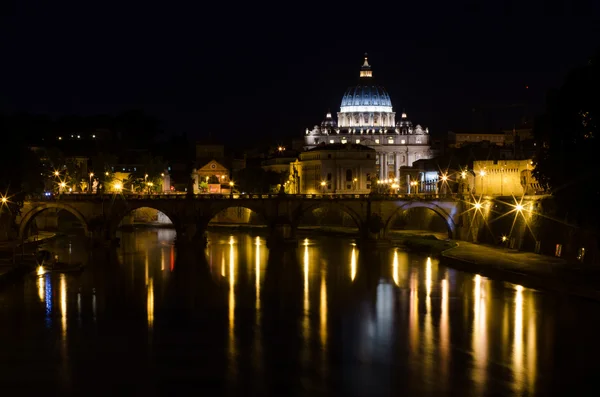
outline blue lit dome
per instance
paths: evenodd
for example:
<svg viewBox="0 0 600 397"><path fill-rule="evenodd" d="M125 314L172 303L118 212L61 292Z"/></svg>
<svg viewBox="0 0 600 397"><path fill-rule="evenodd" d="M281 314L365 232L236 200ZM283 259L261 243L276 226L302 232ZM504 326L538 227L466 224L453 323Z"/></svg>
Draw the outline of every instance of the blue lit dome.
<svg viewBox="0 0 600 397"><path fill-rule="evenodd" d="M358 85L350 88L346 91L343 97L340 110L342 113L353 112L392 112L392 104L389 96L384 88L375 84L373 78L371 67L365 53L365 59L360 71L360 80Z"/></svg>
<svg viewBox="0 0 600 397"><path fill-rule="evenodd" d="M349 88L344 95L342 101L341 106L343 111L345 107L354 106L378 106L391 108L392 104L389 96L383 87L372 85L357 85L357 86Z"/></svg>

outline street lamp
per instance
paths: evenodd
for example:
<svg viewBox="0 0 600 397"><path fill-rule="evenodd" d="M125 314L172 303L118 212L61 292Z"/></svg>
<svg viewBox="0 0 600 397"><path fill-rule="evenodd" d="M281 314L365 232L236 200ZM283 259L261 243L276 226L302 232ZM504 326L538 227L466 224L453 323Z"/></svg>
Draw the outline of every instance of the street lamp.
<svg viewBox="0 0 600 397"><path fill-rule="evenodd" d="M323 194L325 189L326 183L326 181L321 181L320 185L322 190L322 192Z"/></svg>
<svg viewBox="0 0 600 397"><path fill-rule="evenodd" d="M91 193L92 185L92 178L94 175L94 173L92 172L89 173L89 178L88 193Z"/></svg>
<svg viewBox="0 0 600 397"><path fill-rule="evenodd" d="M58 177L60 174L61 173L57 170L54 171L54 176Z"/></svg>
<svg viewBox="0 0 600 397"><path fill-rule="evenodd" d="M117 192L121 192L123 187L121 183L120 182L116 182L113 186L114 188Z"/></svg>
<svg viewBox="0 0 600 397"><path fill-rule="evenodd" d="M357 179L356 176L353 180L354 186L355 191L357 188L358 177Z"/></svg>
<svg viewBox="0 0 600 397"><path fill-rule="evenodd" d="M8 200L6 197L2 197L0 201L1 201L2 204L6 204Z"/></svg>
<svg viewBox="0 0 600 397"><path fill-rule="evenodd" d="M61 182L59 185L60 188L59 193L63 193L63 191L66 187L66 183L65 182Z"/></svg>
<svg viewBox="0 0 600 397"><path fill-rule="evenodd" d="M232 181L229 182L230 190L230 195L232 198L233 194L234 182Z"/></svg>

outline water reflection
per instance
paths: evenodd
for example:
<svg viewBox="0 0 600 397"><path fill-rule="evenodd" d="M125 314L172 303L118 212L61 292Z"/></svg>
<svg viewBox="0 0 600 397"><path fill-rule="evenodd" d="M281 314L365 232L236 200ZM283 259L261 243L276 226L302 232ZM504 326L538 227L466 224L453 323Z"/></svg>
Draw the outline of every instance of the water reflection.
<svg viewBox="0 0 600 397"><path fill-rule="evenodd" d="M475 275L474 279L473 300L473 321L472 330L473 334L472 341L473 358L474 358L473 378L479 387L483 387L487 378L487 343L486 304L486 299L483 284L487 280L479 275Z"/></svg>
<svg viewBox="0 0 600 397"><path fill-rule="evenodd" d="M238 234L211 234L205 262L202 250L192 259L181 259L172 275L176 253L172 240L163 240L168 234L150 230L128 234L114 255L96 255L96 259L80 276L50 273L25 279L22 287L0 291L0 321L12 327L0 327L0 348L9 355L35 351L33 359L23 355L21 360L32 363L61 361L60 372L67 380L69 372L84 367L88 377L100 377L108 387L137 384L148 377L148 369L159 363L166 370L151 372L158 382L196 384L200 394L225 395L225 384L247 394L262 395L511 395L559 393L544 374L559 372L568 377L572 362L585 362L591 369L577 367L593 380L595 359L600 352L600 343L591 338L585 348L571 353L570 345L581 333L592 332L596 321L571 301L563 305L570 314L570 324L560 326L548 321L559 307L552 296L446 268L436 260L396 249L371 251L353 246L346 240L314 238L301 243L297 250L279 257L271 254L260 237ZM182 314L164 303L172 299L194 302L185 308L195 314L197 321L183 324L162 319L180 320ZM23 394L28 394L44 376L24 369L12 376L31 379ZM542 344L561 350L560 360L543 359ZM113 379L115 365L128 377ZM113 360L117 352L125 352L123 365ZM577 378L591 390L598 390L597 384ZM80 373L71 379L93 382ZM61 257L67 257L69 245L65 243ZM177 278L185 268L195 270ZM78 245L72 245L73 256L77 255ZM14 310L4 302L16 302ZM208 382L216 389L204 388Z"/></svg>
<svg viewBox="0 0 600 397"><path fill-rule="evenodd" d="M357 266L356 248L354 244L352 247L351 258L350 271L351 279L353 282L356 276L357 268Z"/></svg>

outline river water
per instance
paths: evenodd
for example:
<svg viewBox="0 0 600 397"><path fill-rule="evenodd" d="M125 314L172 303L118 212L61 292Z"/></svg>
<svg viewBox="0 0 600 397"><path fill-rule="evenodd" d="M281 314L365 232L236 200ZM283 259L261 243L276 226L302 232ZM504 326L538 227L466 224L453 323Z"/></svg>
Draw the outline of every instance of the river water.
<svg viewBox="0 0 600 397"><path fill-rule="evenodd" d="M141 230L122 234L120 249L87 253L84 242L74 237L55 240L50 245L62 261L89 263L83 273L33 275L0 291L0 395L81 395L85 396L134 395L374 396L419 395L600 395L600 386L596 380L599 368L598 304L549 294L447 268L433 259L395 249L361 251L348 239L317 237L304 240L295 252L269 253L264 238L245 234L209 234L209 247L203 252L178 252L173 245L174 230Z"/></svg>

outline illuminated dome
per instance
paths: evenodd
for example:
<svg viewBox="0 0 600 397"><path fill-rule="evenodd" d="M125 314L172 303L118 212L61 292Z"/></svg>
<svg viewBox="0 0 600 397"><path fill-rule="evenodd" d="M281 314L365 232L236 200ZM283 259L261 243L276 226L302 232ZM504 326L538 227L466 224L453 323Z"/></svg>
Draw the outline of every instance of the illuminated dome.
<svg viewBox="0 0 600 397"><path fill-rule="evenodd" d="M341 106L341 111L353 111L351 107L384 107L379 111L392 111L392 106L390 98L388 94L383 87L372 85L359 85L354 87L349 88L344 95Z"/></svg>
<svg viewBox="0 0 600 397"><path fill-rule="evenodd" d="M365 54L364 62L360 71L360 79L359 84L347 90L342 99L340 111L338 114L338 123L340 127L365 127L370 128L395 127L395 118L390 97L384 88L375 84L373 80L373 76L371 66L368 62L367 54Z"/></svg>

